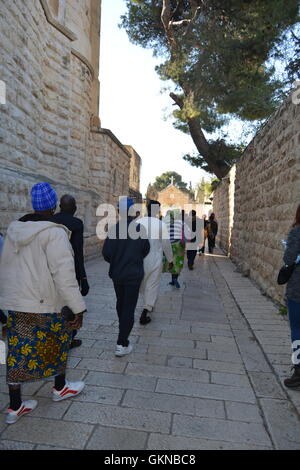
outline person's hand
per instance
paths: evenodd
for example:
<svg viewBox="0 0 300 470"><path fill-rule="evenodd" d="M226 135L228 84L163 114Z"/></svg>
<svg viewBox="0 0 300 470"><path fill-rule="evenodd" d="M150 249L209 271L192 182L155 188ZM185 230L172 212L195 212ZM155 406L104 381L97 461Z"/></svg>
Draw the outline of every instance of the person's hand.
<svg viewBox="0 0 300 470"><path fill-rule="evenodd" d="M81 291L81 295L84 297L88 295L89 291L89 286L88 282L86 278L85 278L83 279L82 279L80 283Z"/></svg>
<svg viewBox="0 0 300 470"><path fill-rule="evenodd" d="M83 313L85 312L83 312L76 315L75 316L75 320L74 320L71 322L69 322L69 328L72 330L78 330L82 328L83 324Z"/></svg>

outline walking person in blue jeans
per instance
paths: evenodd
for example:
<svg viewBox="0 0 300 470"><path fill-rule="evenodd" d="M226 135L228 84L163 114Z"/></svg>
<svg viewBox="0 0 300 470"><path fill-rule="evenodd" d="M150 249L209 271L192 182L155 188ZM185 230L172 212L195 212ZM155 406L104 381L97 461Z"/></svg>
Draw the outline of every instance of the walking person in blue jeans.
<svg viewBox="0 0 300 470"><path fill-rule="evenodd" d="M287 285L286 295L288 303L288 308L293 352L293 366L294 372L291 378L286 379L284 382L285 386L289 388L293 388L300 387L300 264L297 264ZM300 254L300 204L297 210L294 224L292 229L289 234L287 242L287 247L284 256L284 261L286 265L291 265L296 262L297 259Z"/></svg>

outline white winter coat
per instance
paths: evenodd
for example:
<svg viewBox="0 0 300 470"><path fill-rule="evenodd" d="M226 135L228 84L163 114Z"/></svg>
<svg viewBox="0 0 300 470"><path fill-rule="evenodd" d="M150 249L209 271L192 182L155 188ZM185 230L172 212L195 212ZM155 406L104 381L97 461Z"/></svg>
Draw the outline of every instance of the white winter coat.
<svg viewBox="0 0 300 470"><path fill-rule="evenodd" d="M70 233L66 227L49 222L13 222L8 229L0 262L0 303L1 309L28 313L58 313L63 306L67 306L76 314L86 310L85 303L80 293L75 275L73 251L69 241Z"/></svg>
<svg viewBox="0 0 300 470"><path fill-rule="evenodd" d="M144 298L144 308L151 312L155 305L158 296L160 279L161 277L163 265L163 253L169 262L173 262L173 253L168 230L166 224L157 218L151 217L145 217L137 221L144 227L145 227L150 244L150 252L144 260L144 279L142 283L140 291Z"/></svg>

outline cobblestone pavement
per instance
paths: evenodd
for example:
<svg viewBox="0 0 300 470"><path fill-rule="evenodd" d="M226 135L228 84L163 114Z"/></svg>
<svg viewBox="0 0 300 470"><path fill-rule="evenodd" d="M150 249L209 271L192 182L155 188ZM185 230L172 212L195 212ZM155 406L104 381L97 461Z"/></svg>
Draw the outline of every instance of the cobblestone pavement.
<svg viewBox="0 0 300 470"><path fill-rule="evenodd" d="M33 413L10 427L4 424L4 416L0 423L0 449L102 449L107 450L126 449L172 450L221 449L300 449L299 429L300 391L287 391L281 384L282 378L290 374L290 341L287 321L278 314L278 310L250 281L236 272L233 263L220 254L197 258L195 271L185 269L181 277L182 288L179 292L168 285L169 275L163 275L160 294L152 324L142 328L137 321L131 337L135 352L126 358L118 359L114 356L117 334L114 290L107 274L107 266L101 259L87 263L92 293L88 297L89 312L79 336L83 341L82 347L72 351L69 362L68 379L86 381L84 393L74 399L54 404L50 399L52 383L47 381L24 386L24 395L38 399L40 405ZM0 366L0 406L3 411L8 403L4 366ZM142 309L140 300L136 318Z"/></svg>

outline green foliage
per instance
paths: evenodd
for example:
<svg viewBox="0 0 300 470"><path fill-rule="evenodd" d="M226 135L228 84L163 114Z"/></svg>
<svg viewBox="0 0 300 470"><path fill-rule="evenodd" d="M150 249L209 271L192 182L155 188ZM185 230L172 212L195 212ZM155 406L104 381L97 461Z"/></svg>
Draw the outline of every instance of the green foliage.
<svg viewBox="0 0 300 470"><path fill-rule="evenodd" d="M286 306L281 306L279 309L279 314L284 316L288 315L288 310Z"/></svg>
<svg viewBox="0 0 300 470"><path fill-rule="evenodd" d="M184 191L187 192L189 191L187 183L182 182L182 176L177 173L173 171L168 171L157 177L153 185L152 186L155 190L159 192L166 188L170 185L172 181L172 176L174 179L174 185L179 188L179 189Z"/></svg>
<svg viewBox="0 0 300 470"><path fill-rule="evenodd" d="M203 177L202 180L196 186L195 191L196 197L196 201L199 203L204 203L207 198L209 198L209 197L218 186L220 184L220 180L217 179L213 177L208 181L206 181Z"/></svg>
<svg viewBox="0 0 300 470"><path fill-rule="evenodd" d="M153 50L154 55L162 57L162 63L156 70L162 80L171 80L175 86L177 95L184 104L173 112L176 128L186 133L190 133L189 122L196 119L203 130L212 133L219 129L231 119L237 117L246 121L266 119L276 108L284 96L286 82L278 79L275 68L270 65L270 57L276 52L279 58L283 55L280 48L285 32L293 27L299 20L299 10L300 0L216 0L205 1L171 0L171 26L168 34L164 28L161 18L163 0L126 0L127 11L121 20L121 27L125 28L130 39L133 43ZM186 156L185 159L194 165L207 169L207 158L214 158L216 162L223 159L231 164L241 156L241 149L235 148L220 141L212 142L211 156ZM196 3L199 9L195 14L191 7ZM298 64L296 56L293 66L294 74ZM298 58L300 54L300 40L298 39Z"/></svg>

